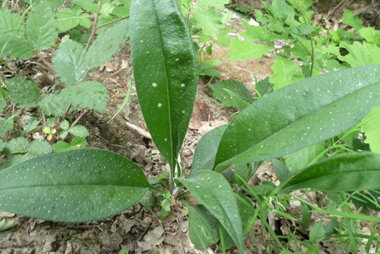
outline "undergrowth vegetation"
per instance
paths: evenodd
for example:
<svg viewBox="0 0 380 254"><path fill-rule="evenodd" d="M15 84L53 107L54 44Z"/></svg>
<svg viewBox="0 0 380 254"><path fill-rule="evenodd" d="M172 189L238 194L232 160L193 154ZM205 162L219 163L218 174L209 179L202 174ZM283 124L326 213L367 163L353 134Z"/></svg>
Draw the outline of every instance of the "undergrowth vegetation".
<svg viewBox="0 0 380 254"><path fill-rule="evenodd" d="M25 1L3 1L0 13L0 73L6 73L9 63L35 58L60 80L48 88L42 88L23 70L10 79L1 75L0 100L0 151L4 160L0 166L0 210L51 221L80 222L102 219L119 213L140 202L149 210L157 193L162 207L161 220L169 213L174 199L191 193L203 204L192 207L182 200L189 210L189 236L195 247L206 250L216 243L222 251L237 246L240 253L244 253L244 236L254 237L251 228L257 219L272 236L267 252L290 253L289 248L281 239L291 240L308 248L308 253L319 253L319 242L329 238L339 238L347 251L357 253L363 244L360 238L369 239L364 249L368 254L374 241L378 253L379 243L376 229L380 219L360 213L379 208L380 143L379 139L380 111L380 31L362 25L362 21L351 11L344 11L343 22L352 28L350 32L342 29L325 31L312 23L312 0L273 0L271 5L263 0L265 11L255 10L257 26L242 22L247 31L238 33L244 40L234 37L232 28L226 26L233 12L221 12L229 0L202 0L193 5L191 0L131 0L100 1L99 5L92 1L71 0ZM168 174L148 182L139 166L123 156L103 150L85 149L88 130L78 122L88 110L105 111L108 99L107 88L99 81L84 81L92 69L110 61L128 38L130 40L135 84L144 119L155 144L170 166ZM215 98L228 107L235 107L238 111L230 123L219 127L205 134L197 145L190 174L184 175L179 161L181 148L192 112L199 77L219 77L219 72L214 69L223 59L204 60L207 53L211 56L214 44L228 48L230 62L269 55L274 58L273 75L256 83L254 99L243 84L233 80L225 80L209 85ZM290 231L287 236L276 235L267 220L269 213L275 213L297 223L304 229L310 228L309 239L300 239ZM260 185L252 186L247 184L261 164L268 161L272 164L280 183L264 182ZM300 189L305 191L316 190L323 194L324 206L319 206L292 192ZM303 218L299 221L286 213L290 200L300 200ZM330 215L330 223L310 225L312 212ZM370 237L362 233L359 223L364 220L374 222ZM16 112L32 108L36 114L22 121ZM52 63L47 62L40 53L54 47ZM10 225L0 221L0 228L7 229ZM80 112L74 121L73 112ZM30 141L37 133L41 137Z"/></svg>

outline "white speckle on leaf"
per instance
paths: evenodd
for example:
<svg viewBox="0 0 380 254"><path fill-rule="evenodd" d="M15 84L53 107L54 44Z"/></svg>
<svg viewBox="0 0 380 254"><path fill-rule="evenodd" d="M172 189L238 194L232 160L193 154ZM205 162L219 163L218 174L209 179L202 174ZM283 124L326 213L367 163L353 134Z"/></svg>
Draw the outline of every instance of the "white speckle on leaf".
<svg viewBox="0 0 380 254"><path fill-rule="evenodd" d="M181 59L177 58L176 57L175 61L179 61Z"/></svg>
<svg viewBox="0 0 380 254"><path fill-rule="evenodd" d="M139 41L142 43L145 41L141 40Z"/></svg>
<svg viewBox="0 0 380 254"><path fill-rule="evenodd" d="M152 83L153 88L154 87L157 87L157 83Z"/></svg>
<svg viewBox="0 0 380 254"><path fill-rule="evenodd" d="M185 87L185 84L181 84L181 87Z"/></svg>
<svg viewBox="0 0 380 254"><path fill-rule="evenodd" d="M163 106L162 105L161 103L158 103L158 106L159 108Z"/></svg>

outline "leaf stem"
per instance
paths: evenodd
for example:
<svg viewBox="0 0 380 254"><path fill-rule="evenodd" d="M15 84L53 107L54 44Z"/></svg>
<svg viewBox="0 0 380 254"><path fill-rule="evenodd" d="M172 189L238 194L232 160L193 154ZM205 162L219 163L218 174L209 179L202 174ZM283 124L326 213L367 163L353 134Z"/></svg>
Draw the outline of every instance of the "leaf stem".
<svg viewBox="0 0 380 254"><path fill-rule="evenodd" d="M79 116L73 123L70 127L71 128L75 126L80 120L88 111L86 110L82 110L81 114Z"/></svg>
<svg viewBox="0 0 380 254"><path fill-rule="evenodd" d="M110 24L112 24L125 19L129 18L129 16L125 17L111 21L102 25L98 27L96 27L96 31L97 30L101 28Z"/></svg>
<svg viewBox="0 0 380 254"><path fill-rule="evenodd" d="M97 28L96 28L99 16L100 10L101 10L102 2L104 0L100 0L98 3L99 6L98 7L97 13L95 17L95 21L94 23L93 30L87 43L86 46L85 50L88 51L88 49L92 40L93 37L95 33Z"/></svg>

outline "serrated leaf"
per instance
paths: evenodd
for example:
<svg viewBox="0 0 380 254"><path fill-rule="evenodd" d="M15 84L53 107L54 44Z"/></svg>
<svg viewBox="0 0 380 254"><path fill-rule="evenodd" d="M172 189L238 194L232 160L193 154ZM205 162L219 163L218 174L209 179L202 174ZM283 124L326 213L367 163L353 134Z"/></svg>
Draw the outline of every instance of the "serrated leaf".
<svg viewBox="0 0 380 254"><path fill-rule="evenodd" d="M54 17L54 13L47 3L41 2L29 15L28 20L26 24L26 31L28 40L32 43L33 47L39 50L43 50L51 48L55 44L58 34L57 27L57 23Z"/></svg>
<svg viewBox="0 0 380 254"><path fill-rule="evenodd" d="M120 49L122 44L127 40L125 36L129 31L129 20L124 20L110 28L98 36L96 40L92 44L89 48L86 57L86 62L89 69L99 66L113 59L113 54L117 53Z"/></svg>
<svg viewBox="0 0 380 254"><path fill-rule="evenodd" d="M127 209L139 201L151 187L146 180L143 172L137 165L122 156L103 150L80 149L66 152L50 154L24 161L4 170L0 171L0 197L1 201L0 210L21 214L25 216L54 221L69 222L80 222L96 220L111 216Z"/></svg>
<svg viewBox="0 0 380 254"><path fill-rule="evenodd" d="M0 117L0 136L2 136L7 132L7 128L5 119L4 119Z"/></svg>
<svg viewBox="0 0 380 254"><path fill-rule="evenodd" d="M271 49L267 46L263 44L254 44L246 40L245 41L241 41L237 38L232 37L231 40L231 49L227 50L230 57L226 59L231 61L242 60L242 61L247 60L253 58L260 58L263 56L261 55L266 55Z"/></svg>
<svg viewBox="0 0 380 254"><path fill-rule="evenodd" d="M29 117L25 122L23 126L24 133L25 132L29 132L33 130L35 128L36 128L39 122L35 117Z"/></svg>
<svg viewBox="0 0 380 254"><path fill-rule="evenodd" d="M35 55L34 47L33 46L31 42L26 40L25 39L13 36L0 36L0 51L4 57L5 56L6 56L10 58L16 58L22 60L30 58Z"/></svg>
<svg viewBox="0 0 380 254"><path fill-rule="evenodd" d="M274 64L271 69L272 69L274 73L273 74L269 79L270 82L274 84L274 90L276 90L280 88L288 85L297 81L304 79L301 68L292 60L280 55L277 55Z"/></svg>
<svg viewBox="0 0 380 254"><path fill-rule="evenodd" d="M354 28L357 32L358 31L363 28L362 24L362 20L359 19L357 15L350 10L346 9L343 14L343 23Z"/></svg>
<svg viewBox="0 0 380 254"><path fill-rule="evenodd" d="M70 104L70 102L63 97L60 93L51 93L46 95L45 95L42 100L38 104L38 105L47 116L53 115L54 116L64 116ZM70 113L73 109L71 108L69 112Z"/></svg>
<svg viewBox="0 0 380 254"><path fill-rule="evenodd" d="M267 10L271 11L272 16L281 21L281 22L288 23L293 20L294 20L294 8L286 2L282 0L273 0L272 3L272 8L269 9L269 7ZM267 7L265 4L264 7L265 5L267 9Z"/></svg>
<svg viewBox="0 0 380 254"><path fill-rule="evenodd" d="M312 165L296 175L284 186L283 191L286 192L304 188L311 188L326 191L359 191L371 189L378 189L379 185L378 180L380 176L380 155L375 153L364 152L362 153L354 153L335 156L322 160Z"/></svg>
<svg viewBox="0 0 380 254"><path fill-rule="evenodd" d="M360 28L359 34L368 42L373 43L378 45L376 46L380 46L380 31L373 29L375 28L369 27L365 27L361 29Z"/></svg>
<svg viewBox="0 0 380 254"><path fill-rule="evenodd" d="M293 174L303 169L309 165L319 154L325 150L324 143L325 142L321 142L310 146L306 147L294 153L283 156L284 162L285 160L286 165L292 174Z"/></svg>
<svg viewBox="0 0 380 254"><path fill-rule="evenodd" d="M63 8L57 11L57 13L58 24L57 28L60 34L61 33L68 31L73 28L77 26L79 21L78 20L78 19L74 17L77 16L77 13L73 10L69 8Z"/></svg>
<svg viewBox="0 0 380 254"><path fill-rule="evenodd" d="M22 137L18 137L7 142L6 143L5 147L2 153L6 155L9 155L19 153L26 153L28 150L29 146L29 142L26 138Z"/></svg>
<svg viewBox="0 0 380 254"><path fill-rule="evenodd" d="M374 44L365 42L365 40L362 45L361 43L356 41L351 45L344 42L341 43L340 46L348 50L349 54L344 56L338 55L339 60L344 61L348 63L353 67L374 64L379 64L380 62L380 47L379 47Z"/></svg>
<svg viewBox="0 0 380 254"><path fill-rule="evenodd" d="M193 159L192 168L190 172L189 177L198 171L203 170L212 170L213 167L218 146L224 132L228 125L222 125L210 131L204 135L198 143L195 150Z"/></svg>
<svg viewBox="0 0 380 254"><path fill-rule="evenodd" d="M68 130L70 125L69 126L69 122L66 120L64 120L64 121L60 123L59 127L64 130Z"/></svg>
<svg viewBox="0 0 380 254"><path fill-rule="evenodd" d="M235 163L258 161L283 156L332 137L355 125L375 107L379 105L380 97L380 78L379 65L352 68L316 76L302 80L269 94L251 105L234 118L224 133L218 149L215 166L220 165L220 171ZM353 101L361 107L351 107Z"/></svg>
<svg viewBox="0 0 380 254"><path fill-rule="evenodd" d="M202 0L198 2L197 2L195 6L194 5L194 9L197 9L205 7L213 7L217 9L223 9L225 4L227 4L231 1L227 0Z"/></svg>
<svg viewBox="0 0 380 254"><path fill-rule="evenodd" d="M47 119L46 122L47 126L54 127L56 125L57 119L53 117L51 117Z"/></svg>
<svg viewBox="0 0 380 254"><path fill-rule="evenodd" d="M162 154L168 161L171 169L173 169L186 132L192 111L197 84L196 60L194 54L192 41L187 24L176 4L175 0L169 0L158 4L153 0L132 1L131 12L131 47L133 68L137 92L144 119L156 145Z"/></svg>
<svg viewBox="0 0 380 254"><path fill-rule="evenodd" d="M228 34L236 31L231 28L232 27L228 27L223 30L220 31L217 36L217 40L214 41L215 44L221 45L226 48L227 47L230 45L231 41L231 36L228 35Z"/></svg>
<svg viewBox="0 0 380 254"><path fill-rule="evenodd" d="M27 153L28 154L34 157L39 156L40 156L51 153L52 152L52 148L50 144L46 141L44 140L39 139L32 141L29 146Z"/></svg>
<svg viewBox="0 0 380 254"><path fill-rule="evenodd" d="M290 31L296 35L304 35L309 34L315 31L314 27L310 24L302 23L301 24L295 25L293 25L289 27Z"/></svg>
<svg viewBox="0 0 380 254"><path fill-rule="evenodd" d="M243 232L241 219L236 199L228 182L222 175L213 171L198 171L189 178L185 179L181 178L175 178L179 181L209 210L227 231L239 249L240 253L244 252Z"/></svg>
<svg viewBox="0 0 380 254"><path fill-rule="evenodd" d="M202 29L203 34L208 35L213 37L217 37L218 32L225 27L225 23L222 22L224 18L224 14L215 10L215 6L210 8L205 8L194 11L193 12L198 24Z"/></svg>
<svg viewBox="0 0 380 254"><path fill-rule="evenodd" d="M213 97L219 100L224 105L229 107L230 106L235 106L235 104L230 98L229 94L224 90L226 89L231 91L238 95L239 97L247 102L251 102L251 96L249 91L244 85L237 81L233 80L222 80L211 86L210 87L213 91Z"/></svg>
<svg viewBox="0 0 380 254"><path fill-rule="evenodd" d="M280 37L274 33L273 33L269 31L264 27L258 26L252 26L247 23L248 22L243 21L242 25L247 28L246 29L245 33L244 31L238 34L246 38L246 40L253 42L256 41L266 42L273 46L274 45L273 41L276 39L280 39Z"/></svg>
<svg viewBox="0 0 380 254"><path fill-rule="evenodd" d="M84 108L93 109L104 113L108 99L108 92L104 85L98 82L94 81L89 81L87 82L82 82L77 85L64 88L61 92L61 96L66 100L70 101L72 104L78 108Z"/></svg>
<svg viewBox="0 0 380 254"><path fill-rule="evenodd" d="M69 40L67 42L61 43L53 57L53 67L59 72L58 76L61 80L63 82L70 85L74 85L82 81L88 69L85 59L86 53L84 46L77 42Z"/></svg>
<svg viewBox="0 0 380 254"><path fill-rule="evenodd" d="M80 137L85 137L89 136L89 133L85 126L79 125L77 125L73 127L68 130L72 135Z"/></svg>
<svg viewBox="0 0 380 254"><path fill-rule="evenodd" d="M25 29L20 15L16 13L12 13L11 11L0 9L0 35L8 37L9 36L13 36L20 37L20 38L24 37Z"/></svg>
<svg viewBox="0 0 380 254"><path fill-rule="evenodd" d="M380 128L379 130L380 122L380 106L374 108L362 121L361 131L365 133L366 138L365 143L370 144L370 148L372 152L379 153L380 153Z"/></svg>
<svg viewBox="0 0 380 254"><path fill-rule="evenodd" d="M39 90L37 86L34 82L25 79L19 78L13 78L5 81L6 87L10 95L10 98L12 102L16 103L19 108L29 108L36 107L38 103L41 99Z"/></svg>

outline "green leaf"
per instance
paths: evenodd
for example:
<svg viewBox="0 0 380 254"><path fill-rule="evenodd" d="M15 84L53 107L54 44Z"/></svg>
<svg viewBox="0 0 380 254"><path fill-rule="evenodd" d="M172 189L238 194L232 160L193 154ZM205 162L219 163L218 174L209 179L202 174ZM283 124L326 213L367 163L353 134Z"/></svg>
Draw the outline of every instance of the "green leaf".
<svg viewBox="0 0 380 254"><path fill-rule="evenodd" d="M12 13L11 11L0 9L0 35L8 37L9 36L13 36L20 37L20 38L24 37L25 30L22 19L19 14L15 13Z"/></svg>
<svg viewBox="0 0 380 254"><path fill-rule="evenodd" d="M3 231L4 231L11 228L16 226L16 219L8 220L6 220L2 218L0 220L0 232Z"/></svg>
<svg viewBox="0 0 380 254"><path fill-rule="evenodd" d="M84 137L74 137L71 142L71 145L67 143L62 141L58 141L57 143L53 145L54 151L55 152L59 152L71 150L75 150L83 148L87 145L87 143Z"/></svg>
<svg viewBox="0 0 380 254"><path fill-rule="evenodd" d="M143 172L137 165L120 155L102 150L82 149L47 155L24 161L4 170L0 171L0 197L1 201L0 210L46 220L66 222L81 222L101 219L122 212L135 204L144 196L150 186L146 180Z"/></svg>
<svg viewBox="0 0 380 254"><path fill-rule="evenodd" d="M291 32L297 35L306 35L311 33L315 31L314 27L310 24L300 23L302 24L294 25L290 26L289 28Z"/></svg>
<svg viewBox="0 0 380 254"><path fill-rule="evenodd" d="M266 42L273 46L274 46L274 42L272 42L276 39L280 39L281 37L274 33L268 31L265 27L257 26L252 26L247 23L248 22L243 21L242 26L246 27L246 31L238 34L246 38L247 40L252 42L257 41Z"/></svg>
<svg viewBox="0 0 380 254"><path fill-rule="evenodd" d="M43 50L51 48L55 44L58 34L57 27L57 23L54 17L54 13L47 3L40 3L29 15L28 20L26 24L26 31L28 40L32 43L33 47L39 50Z"/></svg>
<svg viewBox="0 0 380 254"><path fill-rule="evenodd" d="M69 40L60 45L55 53L53 57L53 67L59 72L58 76L62 82L70 85L74 85L82 81L87 72L88 68L85 61L85 56L86 52L84 46L77 42Z"/></svg>
<svg viewBox="0 0 380 254"><path fill-rule="evenodd" d="M70 125L69 126L69 122L66 120L64 120L64 121L60 123L59 127L64 130L68 130Z"/></svg>
<svg viewBox="0 0 380 254"><path fill-rule="evenodd" d="M31 42L26 40L25 39L13 36L0 36L0 51L4 57L5 56L6 56L10 58L14 58L21 59L21 60L30 58L35 55L34 47L33 46Z"/></svg>
<svg viewBox="0 0 380 254"><path fill-rule="evenodd" d="M362 20L361 20L357 17L355 13L354 13L350 10L346 9L343 14L343 23L354 28L356 31L360 31L363 27L362 24Z"/></svg>
<svg viewBox="0 0 380 254"><path fill-rule="evenodd" d="M0 112L3 112L4 108L5 110L6 105L6 101L4 99L0 99Z"/></svg>
<svg viewBox="0 0 380 254"><path fill-rule="evenodd" d="M131 12L131 49L134 74L137 92L141 108L148 128L156 145L162 154L168 161L172 169L183 141L188 125L192 111L197 84L196 60L194 54L192 40L185 20L177 6L175 0L170 0L158 3L154 0L132 1Z"/></svg>
<svg viewBox="0 0 380 254"><path fill-rule="evenodd" d="M362 45L360 42L355 41L352 45L343 42L339 45L349 51L349 55L343 56L338 55L339 60L344 61L348 63L353 67L374 64L379 64L380 62L380 47L379 47L374 44L365 42L364 41Z"/></svg>
<svg viewBox="0 0 380 254"><path fill-rule="evenodd" d="M316 244L322 241L325 237L325 231L322 222L320 222L316 224L310 229L310 235L309 233L310 241L315 244Z"/></svg>
<svg viewBox="0 0 380 254"><path fill-rule="evenodd" d="M274 73L269 79L270 82L274 84L274 90L276 90L280 88L288 85L295 82L303 79L302 71L300 67L291 59L289 59L286 57L279 55L277 55L274 64L271 69L272 69Z"/></svg>
<svg viewBox="0 0 380 254"><path fill-rule="evenodd" d="M223 24L224 14L215 10L215 6L210 8L205 8L193 11L195 17L197 21L198 27L199 25L202 29L203 34L208 35L213 37L217 37L218 31L226 27L224 22Z"/></svg>
<svg viewBox="0 0 380 254"><path fill-rule="evenodd" d="M254 43L247 41L249 40L241 41L237 38L232 37L231 40L232 41L231 45L231 49L228 50L228 54L231 56L227 59L231 61L242 60L247 60L253 58L260 58L268 53L270 49L269 47L263 44L252 44Z"/></svg>
<svg viewBox="0 0 380 254"><path fill-rule="evenodd" d="M282 183L284 182L291 177L292 174L291 173L287 166L284 165L281 161L276 159L272 159L271 162L275 171L277 177L280 181Z"/></svg>
<svg viewBox="0 0 380 254"><path fill-rule="evenodd" d="M9 155L19 153L25 153L28 151L29 147L29 142L26 138L22 137L17 137L19 138L15 138L7 142L6 143L5 147L2 153L6 155Z"/></svg>
<svg viewBox="0 0 380 254"><path fill-rule="evenodd" d="M5 169L9 167L22 161L23 159L23 155L19 154L15 154L17 155L13 155L2 163L0 165L0 171Z"/></svg>
<svg viewBox="0 0 380 254"><path fill-rule="evenodd" d="M380 46L380 31L376 30L371 27L365 27L361 29L360 28L359 34L368 42L373 43L378 45L376 46Z"/></svg>
<svg viewBox="0 0 380 254"><path fill-rule="evenodd" d="M43 97L42 101L39 102L38 105L47 116L53 115L54 116L64 116L70 104L70 102L59 93L55 92L57 93L52 93L48 94ZM70 113L73 109L71 108L72 109L68 112ZM71 99L71 96L70 98L67 99Z"/></svg>
<svg viewBox="0 0 380 254"><path fill-rule="evenodd" d="M57 11L57 13L58 24L57 28L60 34L61 33L65 32L75 27L78 25L78 18L75 17L79 15L75 12L75 11L69 8L63 8Z"/></svg>
<svg viewBox="0 0 380 254"><path fill-rule="evenodd" d="M318 247L314 245L312 245L308 247L307 254L318 254L320 253Z"/></svg>
<svg viewBox="0 0 380 254"><path fill-rule="evenodd" d="M40 156L51 153L52 152L52 148L48 142L44 140L37 139L37 140L32 141L29 146L27 154L28 155L33 157Z"/></svg>
<svg viewBox="0 0 380 254"><path fill-rule="evenodd" d="M7 128L5 119L4 119L0 117L0 136L2 136L7 132Z"/></svg>
<svg viewBox="0 0 380 254"><path fill-rule="evenodd" d="M221 45L226 48L227 47L230 45L231 41L231 36L228 35L228 34L236 31L231 28L232 27L227 27L219 32L217 36L217 40L214 41L215 44Z"/></svg>
<svg viewBox="0 0 380 254"><path fill-rule="evenodd" d="M197 3L194 7L194 9L197 9L205 7L214 7L216 9L223 9L225 4L227 4L231 1L227 0L202 0L198 2Z"/></svg>
<svg viewBox="0 0 380 254"><path fill-rule="evenodd" d="M271 13L273 17L274 17L282 22L287 23L294 19L294 8L290 5L285 2L286 1L280 0L273 0L272 3Z"/></svg>
<svg viewBox="0 0 380 254"><path fill-rule="evenodd" d="M240 253L244 252L243 232L241 219L236 199L228 182L222 175L213 171L198 171L189 178L185 179L181 178L175 178L179 181L211 212L227 231L239 249Z"/></svg>
<svg viewBox="0 0 380 254"><path fill-rule="evenodd" d="M189 177L198 171L203 170L212 170L213 167L218 146L224 132L228 125L222 125L210 131L204 135L198 143L195 150L193 158L192 168L190 172Z"/></svg>
<svg viewBox="0 0 380 254"><path fill-rule="evenodd" d="M80 108L84 108L93 109L104 113L108 99L108 92L104 85L98 82L94 81L88 81L86 82L82 82L77 85L64 88L61 92L61 96L66 100L70 101L75 107Z"/></svg>
<svg viewBox="0 0 380 254"><path fill-rule="evenodd" d="M241 98L247 102L251 102L251 95L248 89L241 83L237 81L233 80L222 80L211 86L212 85L208 86L213 90L213 97L219 100L224 105L229 107L230 106L235 106L234 102L230 100L228 100L230 97L228 93L225 89L229 90L233 92Z"/></svg>
<svg viewBox="0 0 380 254"><path fill-rule="evenodd" d="M73 127L68 130L72 135L80 137L85 137L89 136L89 133L85 126L79 125L77 125Z"/></svg>
<svg viewBox="0 0 380 254"><path fill-rule="evenodd" d="M240 97L230 90L226 89L224 89L228 94L227 101L229 98L232 102L234 107L236 107L239 111L240 112L250 105L250 103L244 100Z"/></svg>
<svg viewBox="0 0 380 254"><path fill-rule="evenodd" d="M320 161L312 165L293 177L284 187L282 191L290 191L302 188L311 188L326 191L359 191L371 189L378 189L379 185L378 180L380 176L380 154L365 152L361 153L355 153L330 157Z"/></svg>
<svg viewBox="0 0 380 254"><path fill-rule="evenodd" d="M89 48L86 57L86 62L89 69L99 66L113 59L113 55L120 50L121 46L126 40L126 35L129 31L129 20L124 20L110 28L98 36L96 40L92 44Z"/></svg>
<svg viewBox="0 0 380 254"><path fill-rule="evenodd" d="M319 143L309 146L297 151L297 152L293 153L283 156L283 158L285 162L287 167L290 171L293 174L303 169L309 165L319 154L325 150L324 143L325 142L319 142Z"/></svg>
<svg viewBox="0 0 380 254"><path fill-rule="evenodd" d="M193 207L189 205L185 204L189 211L189 218L188 216L189 224L189 236L192 243L196 248L200 249L207 248L219 240L218 222L214 216L202 205L197 205Z"/></svg>
<svg viewBox="0 0 380 254"><path fill-rule="evenodd" d="M37 86L34 82L25 79L19 78L13 78L5 81L6 87L10 95L10 98L12 102L16 103L19 108L29 108L36 107L38 103L41 99L39 90Z"/></svg>
<svg viewBox="0 0 380 254"><path fill-rule="evenodd" d="M1 87L0 88L0 99L5 99L9 97L9 94L6 90Z"/></svg>
<svg viewBox="0 0 380 254"><path fill-rule="evenodd" d="M3 148L4 150L5 145L2 139L0 139L0 152L2 152Z"/></svg>
<svg viewBox="0 0 380 254"><path fill-rule="evenodd" d="M372 152L379 153L380 153L380 132L379 128L380 124L380 106L379 106L375 108L362 120L362 122L361 131L365 133L365 136L368 138L363 142L370 144L370 148Z"/></svg>
<svg viewBox="0 0 380 254"><path fill-rule="evenodd" d="M39 122L35 117L29 117L25 122L23 126L24 133L25 131L26 133L31 131L35 128L36 128Z"/></svg>
<svg viewBox="0 0 380 254"><path fill-rule="evenodd" d="M258 161L283 156L332 137L355 125L375 107L379 105L380 93L380 78L379 65L352 68L320 75L305 79L271 93L251 105L234 118L224 133L218 149L215 166L220 165L222 170L235 163ZM352 107L352 102L358 103L359 107Z"/></svg>

